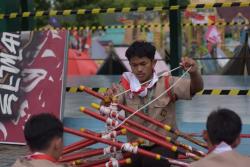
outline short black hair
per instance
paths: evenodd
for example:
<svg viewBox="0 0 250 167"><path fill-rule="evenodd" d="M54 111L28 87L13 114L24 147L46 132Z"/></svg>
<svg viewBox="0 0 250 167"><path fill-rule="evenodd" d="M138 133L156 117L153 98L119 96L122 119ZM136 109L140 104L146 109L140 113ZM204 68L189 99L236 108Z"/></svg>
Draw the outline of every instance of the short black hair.
<svg viewBox="0 0 250 167"><path fill-rule="evenodd" d="M140 57L138 58L146 57L150 59L150 60L154 60L154 56L156 51L155 45L154 47L151 43L143 41L136 41L132 43L126 51L125 55L129 61L133 57Z"/></svg>
<svg viewBox="0 0 250 167"><path fill-rule="evenodd" d="M228 145L232 145L239 136L241 132L242 126L241 118L233 111L228 109L223 108L212 112L208 117L207 120L206 126L210 140L213 145L220 144L222 141L228 144Z"/></svg>
<svg viewBox="0 0 250 167"><path fill-rule="evenodd" d="M61 121L55 116L49 113L43 113L33 116L26 122L24 130L24 135L28 146L30 147L31 151L35 151L46 150L49 146L51 141L56 137L62 138L63 134L63 125Z"/></svg>

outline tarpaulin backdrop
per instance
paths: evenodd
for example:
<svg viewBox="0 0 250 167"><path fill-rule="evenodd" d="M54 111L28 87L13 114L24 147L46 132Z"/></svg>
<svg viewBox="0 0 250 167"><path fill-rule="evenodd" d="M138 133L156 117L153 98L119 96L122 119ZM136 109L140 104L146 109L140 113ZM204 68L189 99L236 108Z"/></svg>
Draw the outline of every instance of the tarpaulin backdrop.
<svg viewBox="0 0 250 167"><path fill-rule="evenodd" d="M26 31L24 32L14 33L4 32L0 34L0 142L7 143L25 143L23 133L24 125L31 115L38 114L44 112L49 112L59 117L61 117L63 95L63 89L65 65L65 60L67 53L67 31L54 31L34 32Z"/></svg>

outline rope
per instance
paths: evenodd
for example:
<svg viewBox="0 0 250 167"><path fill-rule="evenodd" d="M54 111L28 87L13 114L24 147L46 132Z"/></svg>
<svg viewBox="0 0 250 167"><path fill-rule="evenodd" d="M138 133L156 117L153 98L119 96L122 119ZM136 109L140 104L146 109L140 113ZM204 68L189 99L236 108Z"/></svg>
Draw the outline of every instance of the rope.
<svg viewBox="0 0 250 167"><path fill-rule="evenodd" d="M119 116L120 115L116 112L118 111L114 111L112 109L109 116L112 118L116 119L117 120Z"/></svg>
<svg viewBox="0 0 250 167"><path fill-rule="evenodd" d="M109 107L101 106L99 110L101 115L109 115L110 111L110 108Z"/></svg>
<svg viewBox="0 0 250 167"><path fill-rule="evenodd" d="M166 90L162 93L156 98L151 101L143 106L137 110L132 114L130 115L119 124L120 125L114 126L116 127L111 130L114 130L119 127L123 124L129 119L133 116L138 112L142 110L157 100L165 94L175 86L184 76L191 68L190 66L187 71L186 70L180 78L179 77L177 81Z"/></svg>
<svg viewBox="0 0 250 167"><path fill-rule="evenodd" d="M181 161L176 161L178 160L168 158L168 160L171 164L184 167L189 167L189 164Z"/></svg>
<svg viewBox="0 0 250 167"><path fill-rule="evenodd" d="M134 146L129 143L124 143L121 148L123 150L127 152L134 153L132 154L137 154L138 150L138 146Z"/></svg>
<svg viewBox="0 0 250 167"><path fill-rule="evenodd" d="M117 148L112 146L108 146L110 147L103 148L103 154L106 155L111 153L115 153L117 150Z"/></svg>
<svg viewBox="0 0 250 167"><path fill-rule="evenodd" d="M103 154L106 155L110 153L111 153L111 146L108 147L104 148L103 149Z"/></svg>
<svg viewBox="0 0 250 167"><path fill-rule="evenodd" d="M108 117L106 121L106 122L109 126L115 126L115 127L119 124L118 121L112 120L112 119ZM114 124L115 125L113 125L113 124ZM113 131L113 130L112 129L112 131Z"/></svg>
<svg viewBox="0 0 250 167"><path fill-rule="evenodd" d="M116 161L116 159L111 157L109 162L107 162L105 163L105 167L119 167L119 163L117 159ZM110 162L111 164L113 166L110 166Z"/></svg>
<svg viewBox="0 0 250 167"><path fill-rule="evenodd" d="M119 114L120 112L118 110L117 103L111 103L111 105L109 107L101 106L99 110L100 112L101 110L101 114L103 114L111 118L111 119L115 119L113 120L118 121Z"/></svg>
<svg viewBox="0 0 250 167"><path fill-rule="evenodd" d="M113 131L107 134L102 135L102 138L105 139L109 139L117 137L117 132L115 131Z"/></svg>

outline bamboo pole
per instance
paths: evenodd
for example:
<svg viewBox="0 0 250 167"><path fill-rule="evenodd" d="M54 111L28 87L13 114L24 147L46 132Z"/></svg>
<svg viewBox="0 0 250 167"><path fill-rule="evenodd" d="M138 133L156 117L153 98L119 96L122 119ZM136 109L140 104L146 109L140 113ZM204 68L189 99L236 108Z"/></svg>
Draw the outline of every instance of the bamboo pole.
<svg viewBox="0 0 250 167"><path fill-rule="evenodd" d="M78 142L72 144L68 146L64 147L63 153L62 154L64 155L72 152L83 148L94 144L98 142L92 140L86 139L88 140L82 140ZM82 128L81 127L80 131L85 131L87 133L97 136L101 137L102 135L86 129ZM125 135L126 133L126 129L122 129L118 131L115 133L118 135Z"/></svg>
<svg viewBox="0 0 250 167"><path fill-rule="evenodd" d="M177 141L171 139L170 137L164 136L163 135L144 126L131 120L126 120L126 122L134 127L138 128L154 136L158 137L164 141L170 142L183 148L193 153L198 155L199 156L205 156L205 153L201 152L203 151L198 151L198 150L192 147L181 143ZM110 112L108 115L115 118L117 117L119 120L123 121L125 118L121 116L114 112ZM101 106L95 103L92 103L91 106L96 109L99 110L105 110L106 107L105 106Z"/></svg>
<svg viewBox="0 0 250 167"><path fill-rule="evenodd" d="M76 130L65 127L64 126L64 131L68 133L69 133L86 138L90 139L95 140L102 143L117 147L119 149L123 149L124 146L123 143L118 142L114 142L106 139L103 139L99 137L88 134L85 132L76 131ZM159 160L166 160L170 162L172 164L184 167L188 167L189 165L189 164L169 158L162 156L159 154L154 153L138 148L137 148L136 152L132 152L132 153L137 154L137 153L154 159Z"/></svg>
<svg viewBox="0 0 250 167"><path fill-rule="evenodd" d="M197 155L190 153L181 148L179 148L176 146L172 144L162 140L149 135L147 135L139 131L125 125L121 125L121 127L126 129L128 131L138 136L143 137L143 138L155 143L175 152L178 152L182 154L195 160L201 159ZM88 109L84 107L80 107L80 111L89 115L95 118L104 122L106 121L106 119L105 117L100 115L95 112L91 111ZM112 122L112 125L115 126L115 122Z"/></svg>
<svg viewBox="0 0 250 167"><path fill-rule="evenodd" d="M127 159L118 160L119 165L131 164L132 162L131 158L125 158ZM109 167L113 167L112 162L108 162L108 164L105 163L97 165L91 166L94 167L107 167L107 166Z"/></svg>
<svg viewBox="0 0 250 167"><path fill-rule="evenodd" d="M64 155L75 151L88 146L98 143L96 141L88 139L84 139L86 140L82 140L71 145L67 146L67 148L64 148L63 152L62 154Z"/></svg>
<svg viewBox="0 0 250 167"><path fill-rule="evenodd" d="M158 121L153 119L154 118L149 117L142 113L138 112L137 111L136 115L141 118L153 124L166 130L167 131L172 133L178 136L182 137L187 140L196 144L204 148L207 148L207 144L199 140L193 138L183 133L178 130L173 128L170 126L166 124L162 124L162 123ZM106 103L110 103L113 99L109 97L106 97L94 91L89 88L84 86L80 86L80 90L92 95L102 100ZM119 108L124 110L132 114L136 111L133 109L118 103L117 103Z"/></svg>
<svg viewBox="0 0 250 167"><path fill-rule="evenodd" d="M58 161L61 162L68 162L76 160L85 158L97 155L103 154L103 149L93 149L95 150L91 150L84 152L77 153L61 157L62 158Z"/></svg>

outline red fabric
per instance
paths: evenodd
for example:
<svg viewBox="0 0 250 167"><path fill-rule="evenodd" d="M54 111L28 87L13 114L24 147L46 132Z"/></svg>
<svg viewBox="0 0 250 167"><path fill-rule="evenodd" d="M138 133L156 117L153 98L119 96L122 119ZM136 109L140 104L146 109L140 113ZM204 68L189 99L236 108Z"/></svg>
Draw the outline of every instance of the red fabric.
<svg viewBox="0 0 250 167"><path fill-rule="evenodd" d="M129 80L128 82L123 76L122 76L120 80L120 83L125 90L127 90L131 89L130 86ZM143 91L144 91L148 84L145 84L141 86L141 89L136 92L134 92L132 93L139 94Z"/></svg>
<svg viewBox="0 0 250 167"><path fill-rule="evenodd" d="M92 44L92 42L91 33L89 32L87 37L86 44L84 45L88 45L89 49L90 47ZM90 54L90 53L89 52L89 54Z"/></svg>
<svg viewBox="0 0 250 167"><path fill-rule="evenodd" d="M74 75L83 75L85 76L94 75L97 73L98 67L94 60L91 59L89 51L91 46L91 33L88 33L86 40L86 42L82 41L82 45L84 45L84 48L82 52L79 51L75 49L69 48L68 55L68 68L67 75L71 76ZM78 40L78 38L80 37L76 36Z"/></svg>
<svg viewBox="0 0 250 167"><path fill-rule="evenodd" d="M130 85L128 81L122 76L120 82L120 83L125 90L129 90L130 89ZM171 77L167 76L165 78L165 86L166 90L169 89L170 86L169 79ZM172 101L174 102L176 99L175 95L172 94L170 89L167 93L171 100ZM140 90L137 92L132 92L138 94L144 90L147 84L143 86L142 86Z"/></svg>
<svg viewBox="0 0 250 167"><path fill-rule="evenodd" d="M91 75L95 75L97 71L98 67L94 60L92 60L87 52L80 52L77 50L73 49L69 49L68 54L68 70L67 74L70 75L86 75L84 76Z"/></svg>
<svg viewBox="0 0 250 167"><path fill-rule="evenodd" d="M171 89L167 92L167 93L171 100L171 101L175 102L173 101L176 101L176 99L175 95L172 94ZM169 81L170 77L168 76L166 76L165 79L165 86L166 90L169 89L170 85Z"/></svg>
<svg viewBox="0 0 250 167"><path fill-rule="evenodd" d="M209 15L208 17L211 22L214 23L215 23L216 19L216 16L212 15Z"/></svg>
<svg viewBox="0 0 250 167"><path fill-rule="evenodd" d="M206 18L204 16L196 12L188 11L186 10L184 14L185 17L189 17L197 20L203 20Z"/></svg>
<svg viewBox="0 0 250 167"><path fill-rule="evenodd" d="M125 90L129 90L130 89L130 85L128 81L123 77L121 77L120 82L120 83Z"/></svg>
<svg viewBox="0 0 250 167"><path fill-rule="evenodd" d="M119 19L118 17L118 21L122 23L126 22L128 19L124 17L120 17Z"/></svg>
<svg viewBox="0 0 250 167"><path fill-rule="evenodd" d="M42 160L47 160L55 163L56 161L57 163L56 159L48 155L44 154L34 154L30 156L31 159Z"/></svg>

